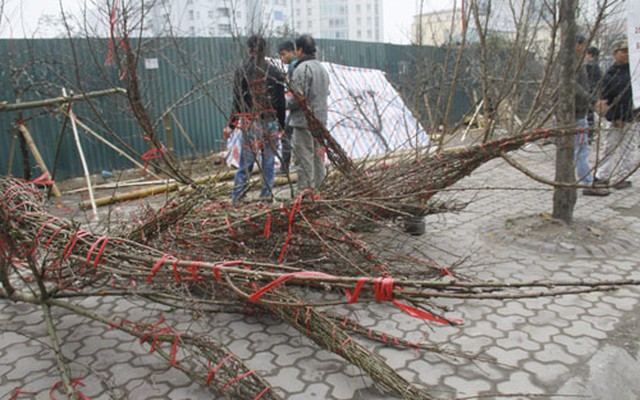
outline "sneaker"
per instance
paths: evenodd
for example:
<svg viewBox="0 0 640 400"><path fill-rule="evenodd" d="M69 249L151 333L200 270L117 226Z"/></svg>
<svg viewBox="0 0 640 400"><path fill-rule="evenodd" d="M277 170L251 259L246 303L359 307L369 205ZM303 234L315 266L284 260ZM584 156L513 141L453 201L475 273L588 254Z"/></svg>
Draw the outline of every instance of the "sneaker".
<svg viewBox="0 0 640 400"><path fill-rule="evenodd" d="M600 188L583 188L582 192L584 196L596 196L600 197L607 196L611 193L608 189Z"/></svg>
<svg viewBox="0 0 640 400"><path fill-rule="evenodd" d="M627 180L628 181L622 181L614 185L613 187L618 190L622 190L628 188L632 186L632 182Z"/></svg>

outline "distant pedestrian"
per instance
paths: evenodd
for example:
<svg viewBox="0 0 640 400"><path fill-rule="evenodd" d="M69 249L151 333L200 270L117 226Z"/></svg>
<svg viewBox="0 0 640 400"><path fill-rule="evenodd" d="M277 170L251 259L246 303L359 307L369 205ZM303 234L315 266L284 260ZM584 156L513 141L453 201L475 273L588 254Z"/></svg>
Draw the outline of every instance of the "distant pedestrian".
<svg viewBox="0 0 640 400"><path fill-rule="evenodd" d="M606 71L601 82L601 99L596 105L596 111L611 123L610 129L603 133L604 139L604 157L602 163L598 169L596 175L597 180L607 184L615 178L619 181L613 187L617 189L624 189L631 186L632 182L627 179L637 166L638 138L640 131L638 122L636 122L637 112L634 111L631 84L628 43L625 39L615 41L612 45L612 50L614 62Z"/></svg>
<svg viewBox="0 0 640 400"><path fill-rule="evenodd" d="M276 66L267 62L265 56L267 49L267 44L264 38L254 34L247 41L248 53L249 57L240 68L236 70L234 81L234 95L232 116L228 125L225 129L225 135L229 135L233 128L239 128L242 133L242 148L240 155L239 166L234 178L234 187L232 191L232 201L238 201L245 195L249 187L247 181L252 172L257 156L261 155L260 170L262 181L261 199L273 199L272 189L274 182L274 163L278 145L279 131L284 127L285 111L284 84L284 76Z"/></svg>
<svg viewBox="0 0 640 400"><path fill-rule="evenodd" d="M602 71L599 64L599 60L600 50L596 47L592 46L587 49L585 57L585 66L589 87L589 91L591 94L594 101L598 100L599 93L598 92L600 82L602 78ZM587 120L591 128L593 128L595 123L595 115L593 107L590 107L587 116ZM590 139L592 132L594 131L590 131Z"/></svg>
<svg viewBox="0 0 640 400"><path fill-rule="evenodd" d="M282 154L281 155L281 165L279 174L288 175L291 161L291 155L293 132L293 127L290 126L289 122L290 116L288 115L285 121L284 134L281 141ZM281 60L287 67L287 77L289 81L292 79L294 70L297 63L294 41L286 41L281 43L278 49L278 53Z"/></svg>
<svg viewBox="0 0 640 400"><path fill-rule="evenodd" d="M583 185L589 186L593 186L593 176L588 159L589 148L588 141L588 136L589 126L587 120L587 115L593 101L593 97L589 89L589 82L587 76L586 68L578 68L576 76L575 97L575 127L577 131L575 138L574 158L578 182ZM576 54L579 60L583 57L587 47L587 42L585 36L579 35L576 38ZM610 194L609 190L603 188L587 187L582 190L584 196L605 196Z"/></svg>
<svg viewBox="0 0 640 400"><path fill-rule="evenodd" d="M316 58L317 49L314 39L309 35L301 35L295 40L296 54L298 61L293 73L292 88L295 92L295 96L287 102L291 111L290 124L294 129L293 144L293 149L298 165L298 190L302 191L308 188L315 189L320 187L325 177L324 154L324 148L313 136L309 129L306 116L297 98L303 98L308 108L322 124L326 127L328 115L329 75L323 66Z"/></svg>

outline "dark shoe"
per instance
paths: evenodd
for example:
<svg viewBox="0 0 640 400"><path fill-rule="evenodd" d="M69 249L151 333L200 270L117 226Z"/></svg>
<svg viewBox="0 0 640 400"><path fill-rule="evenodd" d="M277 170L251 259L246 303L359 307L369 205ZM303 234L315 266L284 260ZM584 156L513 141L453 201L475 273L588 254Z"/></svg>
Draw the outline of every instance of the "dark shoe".
<svg viewBox="0 0 640 400"><path fill-rule="evenodd" d="M596 196L600 197L607 196L611 193L608 189L600 188L583 188L582 192L584 196Z"/></svg>
<svg viewBox="0 0 640 400"><path fill-rule="evenodd" d="M620 190L626 189L632 186L632 182L630 181L623 181L618 183L613 186L615 189Z"/></svg>

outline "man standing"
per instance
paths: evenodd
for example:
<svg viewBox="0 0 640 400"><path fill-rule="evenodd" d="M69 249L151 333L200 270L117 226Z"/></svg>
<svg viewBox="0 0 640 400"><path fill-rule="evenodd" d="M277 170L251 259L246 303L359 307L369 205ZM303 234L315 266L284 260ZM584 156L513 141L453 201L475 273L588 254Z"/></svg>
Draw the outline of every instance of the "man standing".
<svg viewBox="0 0 640 400"><path fill-rule="evenodd" d="M575 127L577 131L575 138L574 158L578 182L583 185L592 186L593 182L593 177L588 159L589 146L588 141L588 127L587 114L591 106L593 97L590 91L586 68L578 68L576 77L575 98ZM587 48L587 42L584 36L578 35L576 39L576 55L580 61L584 55ZM582 190L584 196L605 196L610 194L609 190L602 188L587 187Z"/></svg>
<svg viewBox="0 0 640 400"><path fill-rule="evenodd" d="M301 99L320 122L326 127L328 112L329 78L328 73L316 58L317 49L313 38L309 35L301 35L295 40L296 54L298 61L293 74L292 89L295 93L288 103L291 112L290 119L290 125L294 128L293 143L293 150L298 162L298 190L302 191L308 188L315 189L319 188L325 178L324 155L324 149L313 136L309 129L305 113L301 106Z"/></svg>
<svg viewBox="0 0 640 400"><path fill-rule="evenodd" d="M585 66L590 92L594 101L598 99L598 91L600 82L602 78L602 72L599 63L599 56L600 52L597 47L592 46L587 49L585 60ZM592 107L590 107L587 117L590 129L594 127L594 111ZM589 135L591 145L592 134L592 130Z"/></svg>
<svg viewBox="0 0 640 400"><path fill-rule="evenodd" d="M245 195L248 189L247 181L252 172L257 154L261 155L260 171L262 176L262 189L260 199L272 199L272 190L274 182L274 168L275 156L278 146L278 133L284 126L285 112L284 83L284 76L275 65L267 63L265 57L267 46L265 39L257 35L252 35L247 42L249 59L236 71L234 81L234 96L232 116L228 126L224 129L227 137L233 128L239 128L242 132L242 150L240 154L239 166L234 178L234 187L232 193L232 201L237 201Z"/></svg>
<svg viewBox="0 0 640 400"><path fill-rule="evenodd" d="M638 124L635 120L635 113L633 109L633 99L631 89L631 82L628 45L626 40L616 40L612 46L614 64L607 69L602 79L600 100L596 105L596 111L601 115L605 116L611 125L610 129L603 135L605 139L603 161L596 174L596 180L607 184L615 176L618 181L612 186L618 190L628 188L633 184L627 178L637 166L637 143L639 131Z"/></svg>
<svg viewBox="0 0 640 400"><path fill-rule="evenodd" d="M289 174L289 170L291 158L291 146L293 134L293 129L289 123L289 117L286 118L284 130L284 135L281 142L282 152L281 167L279 173L285 175ZM278 49L278 53L281 60L287 67L287 76L290 81L293 76L293 72L297 63L295 48L293 41L286 41L281 43Z"/></svg>

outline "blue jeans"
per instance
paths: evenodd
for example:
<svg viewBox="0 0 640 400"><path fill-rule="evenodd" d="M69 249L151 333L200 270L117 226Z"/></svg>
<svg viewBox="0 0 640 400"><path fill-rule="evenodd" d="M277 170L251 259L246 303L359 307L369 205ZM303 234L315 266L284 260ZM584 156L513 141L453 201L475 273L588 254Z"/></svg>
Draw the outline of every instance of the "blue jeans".
<svg viewBox="0 0 640 400"><path fill-rule="evenodd" d="M574 158L576 167L577 179L580 184L586 185L590 185L593 183L593 179L588 159L589 148L588 141L588 122L586 118L578 118L575 125L578 130L584 127L584 131L575 135L575 139Z"/></svg>
<svg viewBox="0 0 640 400"><path fill-rule="evenodd" d="M242 150L240 154L239 166L234 178L234 187L232 191L232 201L237 201L242 197L248 189L247 181L252 172L257 156L261 155L260 167L260 171L262 178L262 190L260 196L262 198L270 198L272 194L272 188L274 184L274 169L275 155L278 148L278 121L254 121L251 127L242 131Z"/></svg>

